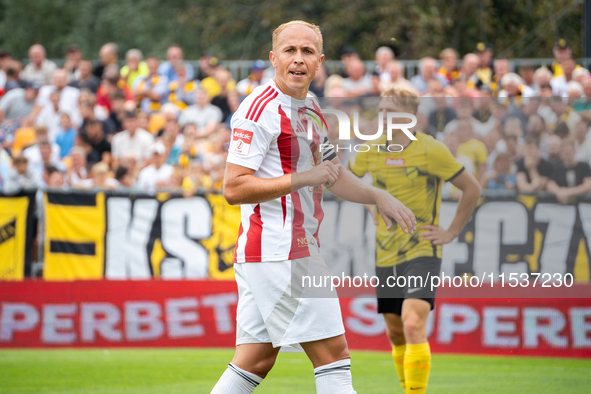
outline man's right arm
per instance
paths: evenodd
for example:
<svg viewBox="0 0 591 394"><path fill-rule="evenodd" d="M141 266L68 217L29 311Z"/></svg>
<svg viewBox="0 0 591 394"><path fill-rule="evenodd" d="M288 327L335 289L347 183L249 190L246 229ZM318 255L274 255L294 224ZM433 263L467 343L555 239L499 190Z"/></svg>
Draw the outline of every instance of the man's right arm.
<svg viewBox="0 0 591 394"><path fill-rule="evenodd" d="M341 167L335 165L329 161L326 161L311 170L303 173L287 174L277 178L266 179L255 176L255 170L231 163L227 163L224 179L224 197L230 205L261 203L279 198L299 189L306 186L316 186L324 184L325 186L329 187L336 182Z"/></svg>

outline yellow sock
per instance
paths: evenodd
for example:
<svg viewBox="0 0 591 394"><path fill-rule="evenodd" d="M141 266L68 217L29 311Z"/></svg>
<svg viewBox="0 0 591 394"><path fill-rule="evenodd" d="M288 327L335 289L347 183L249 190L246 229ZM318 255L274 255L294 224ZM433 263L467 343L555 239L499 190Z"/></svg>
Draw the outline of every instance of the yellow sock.
<svg viewBox="0 0 591 394"><path fill-rule="evenodd" d="M393 346L392 354L393 356L395 367L403 389L405 389L405 381L404 364L404 360L406 349L406 345L399 346Z"/></svg>
<svg viewBox="0 0 591 394"><path fill-rule="evenodd" d="M428 343L427 343L413 345L409 344L406 345L406 352L404 358L404 371L406 384L405 389L405 394L424 394L426 391L431 364L431 355L430 348Z"/></svg>

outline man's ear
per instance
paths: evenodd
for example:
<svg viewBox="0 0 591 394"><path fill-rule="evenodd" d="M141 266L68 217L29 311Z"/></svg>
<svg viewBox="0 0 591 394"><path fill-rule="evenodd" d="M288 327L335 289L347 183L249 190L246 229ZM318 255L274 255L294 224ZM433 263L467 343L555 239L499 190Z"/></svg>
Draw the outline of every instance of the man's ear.
<svg viewBox="0 0 591 394"><path fill-rule="evenodd" d="M269 59L271 62L274 68L276 68L276 59L275 55L273 51L270 51L269 54Z"/></svg>
<svg viewBox="0 0 591 394"><path fill-rule="evenodd" d="M319 60L319 61L317 65L316 71L318 71L320 67L322 64L324 57L325 57L324 54L321 54Z"/></svg>

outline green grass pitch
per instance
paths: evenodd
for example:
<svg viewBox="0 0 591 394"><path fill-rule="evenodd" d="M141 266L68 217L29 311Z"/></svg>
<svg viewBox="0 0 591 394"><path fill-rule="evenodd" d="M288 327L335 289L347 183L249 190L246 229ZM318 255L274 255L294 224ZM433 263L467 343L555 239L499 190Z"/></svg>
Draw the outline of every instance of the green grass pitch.
<svg viewBox="0 0 591 394"><path fill-rule="evenodd" d="M22 393L149 394L153 393L178 394L208 394L232 357L233 349L133 349L57 350L0 350L0 393ZM579 393L588 393L591 386L591 360L453 355L434 355L428 393L502 393L506 394ZM390 354L383 352L368 352L352 351L352 368L354 385L358 394L379 393L403 393L396 376ZM285 394L316 393L311 364L303 354L281 353L273 370L255 392L261 394Z"/></svg>

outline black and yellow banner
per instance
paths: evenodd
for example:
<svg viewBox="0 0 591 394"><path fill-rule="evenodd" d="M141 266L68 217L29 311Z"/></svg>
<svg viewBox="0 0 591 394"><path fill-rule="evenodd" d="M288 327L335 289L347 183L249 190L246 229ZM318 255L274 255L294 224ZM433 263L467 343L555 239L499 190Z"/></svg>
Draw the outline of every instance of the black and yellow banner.
<svg viewBox="0 0 591 394"><path fill-rule="evenodd" d="M26 276L30 276L31 265L33 246L33 238L36 232L35 209L35 191L8 196L0 193L0 280L21 280Z"/></svg>
<svg viewBox="0 0 591 394"><path fill-rule="evenodd" d="M221 195L194 196L187 199L177 195L161 194L154 196L101 192L96 194L47 192L44 201L45 211L44 278L50 280L97 279L145 279L150 278L181 279L234 279L232 268L236 238L240 221L240 208L228 205Z"/></svg>

